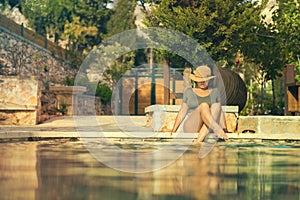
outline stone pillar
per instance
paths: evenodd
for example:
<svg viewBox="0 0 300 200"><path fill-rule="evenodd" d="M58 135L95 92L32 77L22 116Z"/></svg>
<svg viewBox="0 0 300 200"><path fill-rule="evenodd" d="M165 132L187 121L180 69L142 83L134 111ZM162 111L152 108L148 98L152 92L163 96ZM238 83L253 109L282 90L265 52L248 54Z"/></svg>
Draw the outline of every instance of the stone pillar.
<svg viewBox="0 0 300 200"><path fill-rule="evenodd" d="M73 115L73 104L76 104L78 101L78 95L82 95L85 91L86 93L86 87L78 86L50 86L49 91L55 94L56 94L57 102L57 109L60 110L64 108L65 106L66 110L66 115ZM74 99L74 103L73 101Z"/></svg>
<svg viewBox="0 0 300 200"><path fill-rule="evenodd" d="M36 77L30 77L22 78L15 76L0 76L0 125L34 125L38 123L38 117L40 106L40 95L39 82Z"/></svg>

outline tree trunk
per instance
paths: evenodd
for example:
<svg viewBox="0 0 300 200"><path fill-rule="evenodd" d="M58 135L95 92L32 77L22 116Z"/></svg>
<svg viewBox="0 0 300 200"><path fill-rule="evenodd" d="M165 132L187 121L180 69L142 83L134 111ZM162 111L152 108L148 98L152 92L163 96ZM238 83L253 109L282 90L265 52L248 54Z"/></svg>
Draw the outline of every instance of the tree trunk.
<svg viewBox="0 0 300 200"><path fill-rule="evenodd" d="M272 113L274 114L275 111L277 114L276 102L275 87L274 82L274 78L271 79L272 87L272 98L273 96L272 100L273 98L272 107Z"/></svg>

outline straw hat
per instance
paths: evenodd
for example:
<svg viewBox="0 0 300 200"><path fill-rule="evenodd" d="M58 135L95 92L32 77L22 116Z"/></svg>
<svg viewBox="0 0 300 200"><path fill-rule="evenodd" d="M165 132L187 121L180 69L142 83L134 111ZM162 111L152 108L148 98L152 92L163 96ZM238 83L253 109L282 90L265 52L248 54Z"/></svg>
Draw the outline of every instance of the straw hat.
<svg viewBox="0 0 300 200"><path fill-rule="evenodd" d="M190 79L196 82L208 81L209 80L214 78L216 77L211 75L211 70L208 66L204 65L202 66L197 67L195 71L194 70L194 74L190 74Z"/></svg>

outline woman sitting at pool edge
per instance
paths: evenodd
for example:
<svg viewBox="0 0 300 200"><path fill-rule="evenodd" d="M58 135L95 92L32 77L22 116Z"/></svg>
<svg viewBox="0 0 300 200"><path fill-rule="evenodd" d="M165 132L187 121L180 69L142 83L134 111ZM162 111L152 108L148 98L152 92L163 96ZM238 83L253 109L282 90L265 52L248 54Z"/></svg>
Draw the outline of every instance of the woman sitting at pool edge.
<svg viewBox="0 0 300 200"><path fill-rule="evenodd" d="M224 140L229 139L224 131L226 129L226 125L224 115L221 108L220 98L220 94L218 88L209 88L209 81L216 77L211 75L211 70L208 66L204 65L196 68L194 74L190 74L190 79L196 83L195 88L187 87L184 92L181 106L176 118L171 134L175 132L195 133L199 133L196 142L202 142L208 133L210 129L215 133L217 137Z"/></svg>

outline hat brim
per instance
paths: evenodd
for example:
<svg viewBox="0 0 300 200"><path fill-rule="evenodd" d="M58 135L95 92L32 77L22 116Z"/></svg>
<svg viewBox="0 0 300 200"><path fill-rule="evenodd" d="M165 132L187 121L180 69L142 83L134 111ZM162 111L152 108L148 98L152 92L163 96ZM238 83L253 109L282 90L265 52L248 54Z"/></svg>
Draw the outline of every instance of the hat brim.
<svg viewBox="0 0 300 200"><path fill-rule="evenodd" d="M195 76L194 74L190 74L190 79L196 82L201 82L210 80L216 77L216 76L202 77Z"/></svg>

